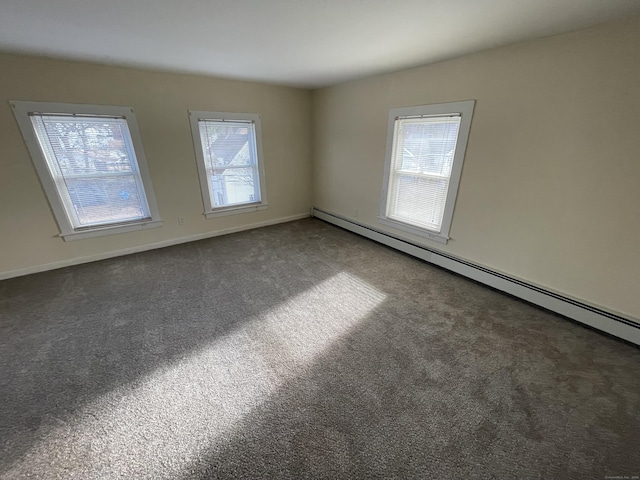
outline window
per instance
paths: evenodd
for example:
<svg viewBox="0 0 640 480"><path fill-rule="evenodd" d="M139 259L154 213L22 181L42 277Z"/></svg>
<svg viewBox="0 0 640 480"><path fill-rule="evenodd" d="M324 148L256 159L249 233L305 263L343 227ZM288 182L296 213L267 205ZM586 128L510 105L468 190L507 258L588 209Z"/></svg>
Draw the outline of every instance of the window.
<svg viewBox="0 0 640 480"><path fill-rule="evenodd" d="M389 116L387 150L380 222L386 225L446 244L450 228L475 101L449 103L391 109Z"/></svg>
<svg viewBox="0 0 640 480"><path fill-rule="evenodd" d="M267 209L261 146L260 118L257 114L191 111L189 113L205 209L204 213L207 218L224 215Z"/></svg>
<svg viewBox="0 0 640 480"><path fill-rule="evenodd" d="M132 109L125 107L99 106L13 101L11 105L42 184L60 229L60 236L67 240L71 240L125 232L138 229L162 226L155 201L134 113Z"/></svg>

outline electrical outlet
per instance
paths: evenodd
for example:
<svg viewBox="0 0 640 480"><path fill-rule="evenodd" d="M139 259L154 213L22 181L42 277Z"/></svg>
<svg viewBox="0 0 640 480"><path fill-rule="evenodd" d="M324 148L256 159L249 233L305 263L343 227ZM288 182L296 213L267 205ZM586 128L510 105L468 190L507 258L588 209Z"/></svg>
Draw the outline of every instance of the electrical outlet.
<svg viewBox="0 0 640 480"><path fill-rule="evenodd" d="M357 218L358 218L359 214L359 210L357 209L355 209L354 212L354 217Z"/></svg>
<svg viewBox="0 0 640 480"><path fill-rule="evenodd" d="M183 225L184 223L184 218L182 217L178 217L177 221L178 225Z"/></svg>

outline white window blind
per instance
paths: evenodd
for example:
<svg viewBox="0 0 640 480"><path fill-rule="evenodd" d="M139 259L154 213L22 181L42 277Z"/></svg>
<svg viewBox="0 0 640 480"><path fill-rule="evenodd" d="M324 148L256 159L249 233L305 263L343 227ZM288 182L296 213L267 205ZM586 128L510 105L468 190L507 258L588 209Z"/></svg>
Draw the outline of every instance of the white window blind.
<svg viewBox="0 0 640 480"><path fill-rule="evenodd" d="M391 219L428 229L436 232L440 232L444 215L461 118L459 114L446 116L400 117L395 120L386 216Z"/></svg>
<svg viewBox="0 0 640 480"><path fill-rule="evenodd" d="M86 115L68 115L29 113L30 119L63 207L74 230L78 231L95 227L150 221L151 215L126 118Z"/></svg>

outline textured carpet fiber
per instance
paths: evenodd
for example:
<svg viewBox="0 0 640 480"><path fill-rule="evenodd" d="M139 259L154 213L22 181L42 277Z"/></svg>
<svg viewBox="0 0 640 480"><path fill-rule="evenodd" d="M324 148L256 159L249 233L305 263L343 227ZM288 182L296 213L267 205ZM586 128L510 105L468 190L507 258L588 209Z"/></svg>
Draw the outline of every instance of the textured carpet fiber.
<svg viewBox="0 0 640 480"><path fill-rule="evenodd" d="M314 219L285 224L0 282L0 478L82 479L301 478L581 479L640 475L640 350L514 299Z"/></svg>

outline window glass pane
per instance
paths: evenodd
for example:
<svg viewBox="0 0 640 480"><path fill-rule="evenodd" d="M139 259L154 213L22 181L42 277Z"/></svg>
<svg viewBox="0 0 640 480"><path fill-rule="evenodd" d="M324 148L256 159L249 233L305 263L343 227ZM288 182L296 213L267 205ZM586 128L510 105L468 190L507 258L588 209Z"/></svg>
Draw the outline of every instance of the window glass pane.
<svg viewBox="0 0 640 480"><path fill-rule="evenodd" d="M389 217L404 222L436 230L440 228L445 205L449 182L444 178L425 178L408 175L399 175L395 178L394 187L391 193Z"/></svg>
<svg viewBox="0 0 640 480"><path fill-rule="evenodd" d="M213 202L216 207L256 202L260 201L258 184L257 179L257 170L254 168L216 168L211 171L210 179L211 181Z"/></svg>
<svg viewBox="0 0 640 480"><path fill-rule="evenodd" d="M401 148L398 152L399 160L396 167L402 170L449 176L451 171L460 121L459 117L448 118L401 119L397 139Z"/></svg>
<svg viewBox="0 0 640 480"><path fill-rule="evenodd" d="M250 141L254 135L253 125L245 122L241 123L202 120L199 124L204 156L208 167L231 165L252 165L256 164L254 156L250 150Z"/></svg>
<svg viewBox="0 0 640 480"><path fill-rule="evenodd" d="M66 116L62 117L50 116L41 116L47 137L62 175L90 174L116 172L132 172L136 170L136 166L125 140L128 136L126 121L122 119L85 119L79 120Z"/></svg>
<svg viewBox="0 0 640 480"><path fill-rule="evenodd" d="M130 175L124 176L67 179L66 184L72 205L80 226L84 226L136 220L145 217L146 213L141 206L143 202L135 177Z"/></svg>
<svg viewBox="0 0 640 480"><path fill-rule="evenodd" d="M255 143L255 125L250 122L242 122L207 120L199 120L199 128L205 164L208 174L209 193L213 207L220 207L260 202L260 192Z"/></svg>
<svg viewBox="0 0 640 480"><path fill-rule="evenodd" d="M51 174L70 222L76 228L150 219L151 217L126 120L121 118L61 115L49 115L33 114L31 120Z"/></svg>

